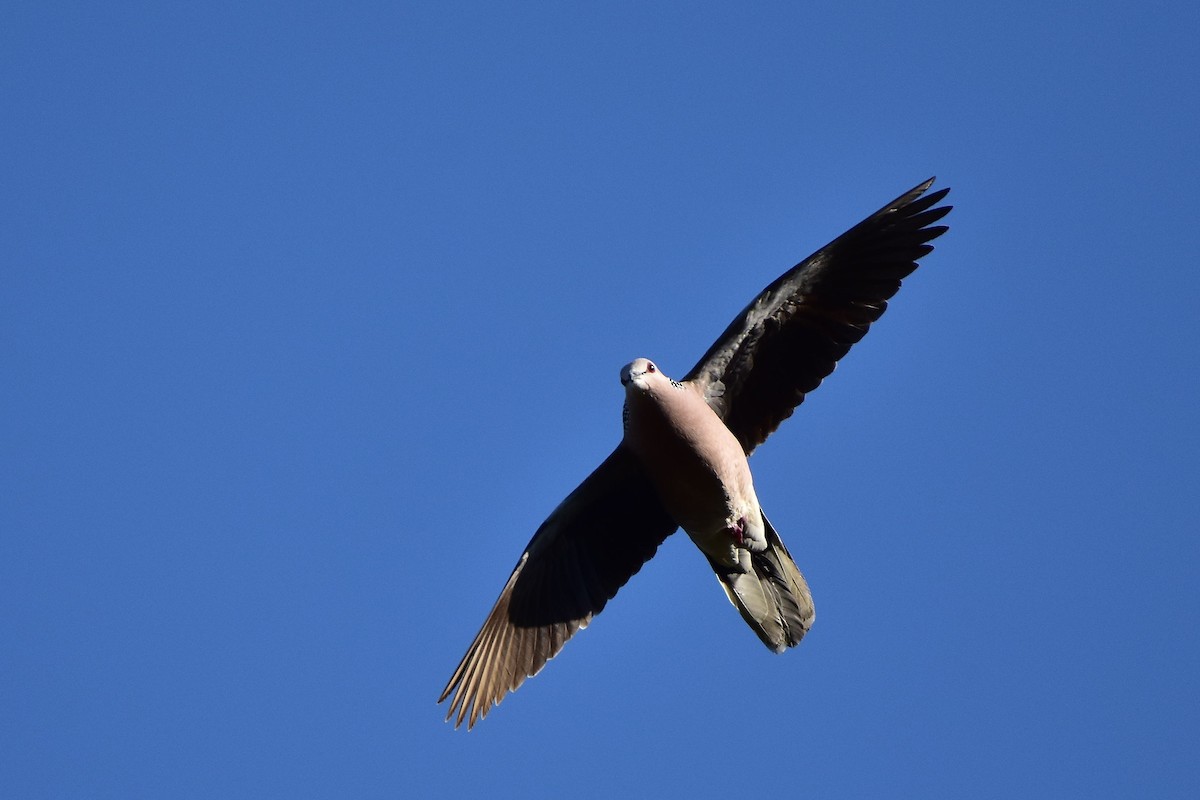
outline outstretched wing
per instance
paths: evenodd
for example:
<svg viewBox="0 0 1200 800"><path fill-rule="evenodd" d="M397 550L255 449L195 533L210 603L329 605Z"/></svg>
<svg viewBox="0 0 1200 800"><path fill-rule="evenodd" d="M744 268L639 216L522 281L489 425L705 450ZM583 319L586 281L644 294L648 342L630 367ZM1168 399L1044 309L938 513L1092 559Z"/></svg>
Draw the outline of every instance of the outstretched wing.
<svg viewBox="0 0 1200 800"><path fill-rule="evenodd" d="M696 383L709 403L739 440L747 454L764 441L833 370L838 362L885 311L888 300L898 291L902 280L917 268L917 260L934 250L929 243L948 229L934 224L951 210L950 206L933 207L947 195L949 188L923 196L933 183L932 178L893 201L775 280L735 319L683 380Z"/></svg>
<svg viewBox="0 0 1200 800"><path fill-rule="evenodd" d="M469 728L556 655L575 632L587 624L656 551L659 544L678 527L662 505L637 460L621 445L555 509L533 536L482 627L439 698L439 704L453 694L446 720L456 716L455 728L466 719Z"/></svg>

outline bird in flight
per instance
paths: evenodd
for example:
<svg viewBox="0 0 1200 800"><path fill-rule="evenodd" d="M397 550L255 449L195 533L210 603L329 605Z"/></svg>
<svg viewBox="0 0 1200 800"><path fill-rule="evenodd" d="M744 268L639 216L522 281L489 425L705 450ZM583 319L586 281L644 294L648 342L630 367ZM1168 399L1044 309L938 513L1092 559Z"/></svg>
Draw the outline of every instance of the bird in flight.
<svg viewBox="0 0 1200 800"><path fill-rule="evenodd" d="M482 626L437 702L452 698L446 719L471 727L561 650L568 639L592 620L677 528L683 528L708 560L729 600L766 646L778 653L801 642L816 615L808 586L756 497L747 457L781 424L885 311L888 301L948 227L936 225L952 208L937 205L949 191L945 188L929 193L932 177L882 208L779 277L761 292L731 323L681 381L670 380L653 360L638 358L620 370L625 393L623 438L609 457L558 506L535 532Z"/></svg>

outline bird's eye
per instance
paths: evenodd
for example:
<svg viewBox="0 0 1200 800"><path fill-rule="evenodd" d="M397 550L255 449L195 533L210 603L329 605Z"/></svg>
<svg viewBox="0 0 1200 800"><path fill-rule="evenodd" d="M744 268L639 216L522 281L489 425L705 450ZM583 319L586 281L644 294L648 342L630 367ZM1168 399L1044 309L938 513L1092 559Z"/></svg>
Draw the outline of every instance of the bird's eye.
<svg viewBox="0 0 1200 800"><path fill-rule="evenodd" d="M656 367L653 363L649 363L647 366L647 370L650 374L656 372Z"/></svg>

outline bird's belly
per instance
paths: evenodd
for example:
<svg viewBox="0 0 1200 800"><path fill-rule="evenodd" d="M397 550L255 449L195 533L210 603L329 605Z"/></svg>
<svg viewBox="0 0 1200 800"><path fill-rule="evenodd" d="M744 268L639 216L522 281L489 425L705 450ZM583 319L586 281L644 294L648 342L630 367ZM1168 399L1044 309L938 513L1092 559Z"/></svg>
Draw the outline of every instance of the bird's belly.
<svg viewBox="0 0 1200 800"><path fill-rule="evenodd" d="M675 461L669 476L655 482L665 506L680 526L693 535L702 535L725 530L735 518L737 501L718 476L705 469L686 469L683 461Z"/></svg>
<svg viewBox="0 0 1200 800"><path fill-rule="evenodd" d="M697 543L715 536L728 537L728 529L742 517L757 511L757 504L748 465L738 445L732 451L727 443L699 442L684 434L666 437L659 441L645 442L635 450L641 459L667 510L675 520ZM729 452L736 452L737 458L728 457Z"/></svg>

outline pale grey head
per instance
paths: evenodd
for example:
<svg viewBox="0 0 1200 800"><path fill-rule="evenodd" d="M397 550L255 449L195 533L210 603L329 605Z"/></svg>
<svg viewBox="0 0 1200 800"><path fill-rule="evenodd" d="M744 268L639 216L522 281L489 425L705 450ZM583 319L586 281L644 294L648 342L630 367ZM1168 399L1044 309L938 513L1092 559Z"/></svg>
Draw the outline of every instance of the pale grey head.
<svg viewBox="0 0 1200 800"><path fill-rule="evenodd" d="M665 378L655 363L645 358L638 358L622 367L620 374L621 383L628 390L636 388L645 391L649 389L651 382L657 379L670 380Z"/></svg>

